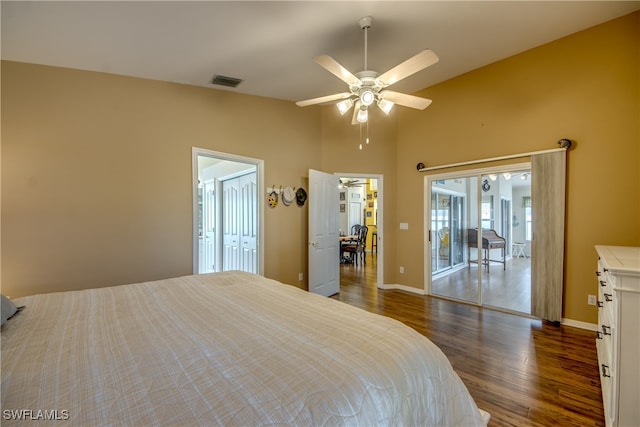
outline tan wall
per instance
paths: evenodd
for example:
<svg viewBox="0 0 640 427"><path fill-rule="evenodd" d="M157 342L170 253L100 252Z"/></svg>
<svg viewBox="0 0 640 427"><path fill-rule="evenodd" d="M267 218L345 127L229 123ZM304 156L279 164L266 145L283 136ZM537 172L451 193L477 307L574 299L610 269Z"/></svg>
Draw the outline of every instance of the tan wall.
<svg viewBox="0 0 640 427"><path fill-rule="evenodd" d="M432 166L552 148L557 148L558 139L568 138L577 142L568 155L567 206L564 317L597 324L597 309L587 305L587 294L598 294L593 270L596 265L595 244L618 245L640 245L640 227L639 76L640 12L629 16L598 26L490 65L424 90L419 94L433 100L433 104L424 112L405 112L400 117L398 143L398 221L410 223L410 231L398 231L397 252L405 267L405 275L395 274L396 281L407 286L423 287L423 198L423 175L416 172L415 166L419 161Z"/></svg>
<svg viewBox="0 0 640 427"><path fill-rule="evenodd" d="M36 293L78 289L150 280L192 273L192 245L191 146L264 159L266 184L305 186L309 167L320 167L320 109L302 109L290 102L233 94L229 92L104 74L8 62L2 62L2 292L13 297ZM302 287L297 273L306 271L306 208L278 206L274 209L265 208L265 275Z"/></svg>
<svg viewBox="0 0 640 427"><path fill-rule="evenodd" d="M147 280L191 273L191 146L265 159L266 185L305 185L309 167L330 172L376 173L384 174L385 283L423 287L423 176L414 169L417 162L436 165L555 147L559 138L572 138L578 145L569 154L568 172L565 318L596 323L596 310L586 305L587 294L595 293L593 244L640 245L639 71L640 12L529 51L421 91L435 102L422 113L396 108L389 119L372 117L370 132L372 143L362 153L356 148L360 131L331 107L300 109L293 103L181 85L102 74L7 62L2 62L2 292L13 296ZM297 272L306 272L306 209L280 207L265 210L265 275L298 286ZM410 223L409 231L398 231L400 221ZM398 274L399 265L405 266L405 274Z"/></svg>

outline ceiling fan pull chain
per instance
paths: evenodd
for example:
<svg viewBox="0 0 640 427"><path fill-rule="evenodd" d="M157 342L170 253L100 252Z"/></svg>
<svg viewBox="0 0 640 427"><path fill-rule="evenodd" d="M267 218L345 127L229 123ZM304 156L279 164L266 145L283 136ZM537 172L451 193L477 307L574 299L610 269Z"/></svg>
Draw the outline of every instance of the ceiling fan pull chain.
<svg viewBox="0 0 640 427"><path fill-rule="evenodd" d="M366 144L369 144L369 121L367 121L366 124L366 138L365 140Z"/></svg>

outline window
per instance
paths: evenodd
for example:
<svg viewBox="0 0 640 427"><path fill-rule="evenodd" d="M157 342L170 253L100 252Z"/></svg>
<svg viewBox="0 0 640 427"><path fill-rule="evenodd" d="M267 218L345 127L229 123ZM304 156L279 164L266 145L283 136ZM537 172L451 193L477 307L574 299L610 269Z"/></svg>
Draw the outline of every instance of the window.
<svg viewBox="0 0 640 427"><path fill-rule="evenodd" d="M531 197L523 197L523 204L525 212L525 237L527 241L532 241L532 216Z"/></svg>
<svg viewBox="0 0 640 427"><path fill-rule="evenodd" d="M483 196L482 201L481 209L482 217L482 229L494 229L494 213L493 200L493 196Z"/></svg>

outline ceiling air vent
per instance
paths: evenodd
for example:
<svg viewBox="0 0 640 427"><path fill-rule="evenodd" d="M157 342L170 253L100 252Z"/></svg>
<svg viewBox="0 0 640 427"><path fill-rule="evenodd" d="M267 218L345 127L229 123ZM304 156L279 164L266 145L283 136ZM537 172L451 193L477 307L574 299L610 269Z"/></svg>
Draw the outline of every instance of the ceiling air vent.
<svg viewBox="0 0 640 427"><path fill-rule="evenodd" d="M236 88L242 81L241 79L226 76L218 75L214 75L214 76L211 82L212 84L230 87Z"/></svg>

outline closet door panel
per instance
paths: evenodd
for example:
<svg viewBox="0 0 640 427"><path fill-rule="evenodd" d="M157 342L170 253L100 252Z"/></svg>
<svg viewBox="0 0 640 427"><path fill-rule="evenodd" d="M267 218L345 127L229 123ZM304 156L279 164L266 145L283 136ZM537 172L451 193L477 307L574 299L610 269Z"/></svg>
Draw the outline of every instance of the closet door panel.
<svg viewBox="0 0 640 427"><path fill-rule="evenodd" d="M222 208L223 212L223 271L232 270L237 270L241 268L240 259L241 254L240 249L241 245L240 232L240 201L241 203L239 183L238 179L223 181L223 204Z"/></svg>

